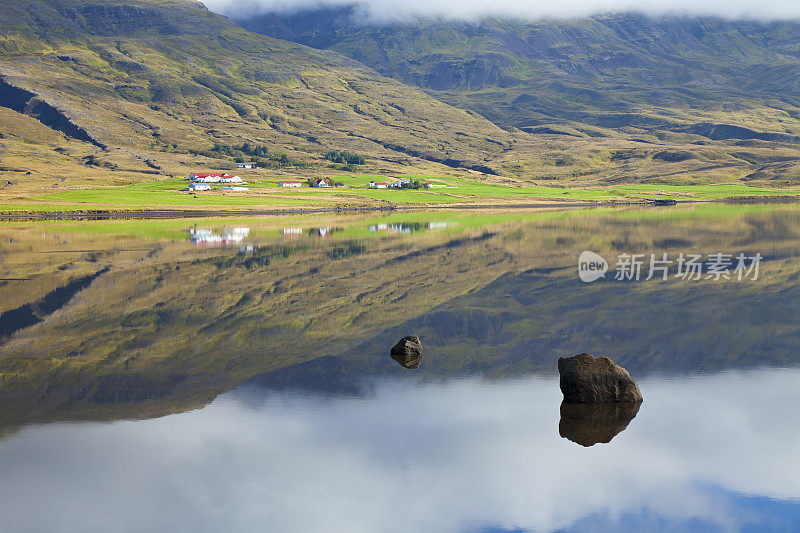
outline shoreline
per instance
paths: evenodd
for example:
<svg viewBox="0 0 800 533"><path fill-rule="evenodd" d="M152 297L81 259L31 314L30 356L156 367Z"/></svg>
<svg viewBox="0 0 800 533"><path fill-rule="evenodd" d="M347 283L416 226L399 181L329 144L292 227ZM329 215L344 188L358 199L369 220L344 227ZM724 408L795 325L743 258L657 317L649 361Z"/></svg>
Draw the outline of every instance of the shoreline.
<svg viewBox="0 0 800 533"><path fill-rule="evenodd" d="M358 213L433 210L457 211L461 210L518 209L578 209L639 206L644 207L665 207L706 203L741 204L800 203L800 197L730 197L732 198L706 200L698 199L685 200L661 199L620 202L611 201L595 202L589 201L507 204L502 203L480 204L447 204L425 205L402 204L366 206L253 209L222 209L218 210L204 209L193 209L189 210L171 209L110 210L90 209L83 211L12 211L0 212L0 221L60 221L79 220L167 219L257 216L290 216L310 214L335 213L339 214Z"/></svg>

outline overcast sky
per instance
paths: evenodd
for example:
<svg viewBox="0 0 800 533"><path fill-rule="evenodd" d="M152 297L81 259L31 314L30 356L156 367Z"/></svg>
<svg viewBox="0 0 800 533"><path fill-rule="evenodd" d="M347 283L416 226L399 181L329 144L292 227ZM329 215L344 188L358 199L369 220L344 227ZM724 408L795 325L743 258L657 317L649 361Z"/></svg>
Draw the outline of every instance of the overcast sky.
<svg viewBox="0 0 800 533"><path fill-rule="evenodd" d="M470 19L490 15L515 16L533 18L582 16L604 12L627 11L639 11L654 15L669 14L713 15L729 18L753 18L767 20L790 19L800 19L800 3L796 0L762 0L758 2L751 0L529 0L396 0L361 0L360 3L374 19L393 19L420 16L430 16L460 19ZM321 5L331 5L353 4L353 0L255 0L203 0L210 10L230 15L237 15L267 11L289 11Z"/></svg>

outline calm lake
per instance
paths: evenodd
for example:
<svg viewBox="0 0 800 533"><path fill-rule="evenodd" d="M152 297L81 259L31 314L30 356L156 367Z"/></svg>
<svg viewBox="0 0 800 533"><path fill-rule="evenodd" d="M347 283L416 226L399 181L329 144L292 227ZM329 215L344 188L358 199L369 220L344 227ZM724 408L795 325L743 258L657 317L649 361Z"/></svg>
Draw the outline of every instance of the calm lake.
<svg viewBox="0 0 800 533"><path fill-rule="evenodd" d="M406 532L607 531L796 531L800 522L800 207L776 205L700 205L691 207L568 211L414 212L386 215L3 224L0 236L0 532L288 531ZM583 352L610 357L630 371L645 397L642 404L562 406L557 360ZM420 335L424 349L420 368L404 368L388 351L404 335Z"/></svg>

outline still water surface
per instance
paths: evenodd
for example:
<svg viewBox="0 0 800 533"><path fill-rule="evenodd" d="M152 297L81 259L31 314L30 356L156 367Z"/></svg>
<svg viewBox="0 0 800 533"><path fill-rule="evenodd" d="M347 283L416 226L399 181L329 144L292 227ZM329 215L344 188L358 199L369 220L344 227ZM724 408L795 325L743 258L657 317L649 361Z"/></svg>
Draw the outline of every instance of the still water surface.
<svg viewBox="0 0 800 533"><path fill-rule="evenodd" d="M0 531L794 531L800 524L800 364L800 211L794 208L719 207L679 210L387 217L383 218L157 222L145 228L135 225L19 225L3 228L2 343L0 347ZM631 370L646 398L638 410L618 407L576 411L562 407L555 365L558 357L583 352L610 356ZM670 273L669 280L614 281L620 253L763 255L757 280L685 280ZM388 347L405 334L420 334L426 351L419 370L406 370L388 357ZM607 278L587 285L578 279L577 258L583 250L594 250L611 263Z"/></svg>

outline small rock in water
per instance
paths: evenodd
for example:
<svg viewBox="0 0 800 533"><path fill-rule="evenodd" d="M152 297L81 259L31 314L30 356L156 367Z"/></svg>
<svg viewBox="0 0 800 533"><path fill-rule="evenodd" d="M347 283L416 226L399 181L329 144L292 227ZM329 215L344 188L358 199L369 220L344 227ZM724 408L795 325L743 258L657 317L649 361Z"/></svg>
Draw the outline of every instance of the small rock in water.
<svg viewBox="0 0 800 533"><path fill-rule="evenodd" d="M616 364L607 357L596 358L586 353L570 357L559 358L558 365L560 376L560 387L566 403L642 402L643 398L637 384L631 377L628 371Z"/></svg>
<svg viewBox="0 0 800 533"><path fill-rule="evenodd" d="M390 355L396 362L405 368L410 369L418 369L422 361L422 345L418 336L406 336L399 341L395 346L391 348Z"/></svg>

